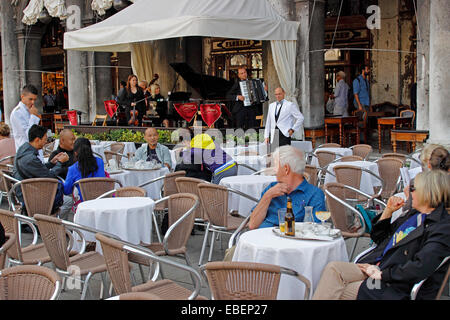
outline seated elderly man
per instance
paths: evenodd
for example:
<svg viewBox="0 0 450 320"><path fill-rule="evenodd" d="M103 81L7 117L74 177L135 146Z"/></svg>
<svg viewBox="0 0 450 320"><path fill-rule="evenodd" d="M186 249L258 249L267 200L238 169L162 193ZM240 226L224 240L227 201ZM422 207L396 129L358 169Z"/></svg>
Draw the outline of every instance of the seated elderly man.
<svg viewBox="0 0 450 320"><path fill-rule="evenodd" d="M69 168L74 162L74 154L73 149L76 138L73 132L69 129L65 129L60 132L59 144L56 150L55 150L50 154L49 159L50 164L49 165L51 169L54 165L51 160L57 155L65 152L69 156L69 160L61 165L63 170L60 174L61 177L65 179Z"/></svg>
<svg viewBox="0 0 450 320"><path fill-rule="evenodd" d="M303 175L306 163L303 152L291 146L283 146L276 149L273 155L276 172L277 181L270 184L262 193L259 203L253 208L249 222L249 228L252 229L278 226L278 209L287 207L287 195L292 199L295 221L303 222L305 213L304 206L313 206L313 215L316 222L320 222L315 216L316 211L326 210L324 194L322 190L308 183Z"/></svg>
<svg viewBox="0 0 450 320"><path fill-rule="evenodd" d="M144 138L147 143L143 144L136 152L133 158L134 161L144 160L145 161L150 161L154 160L158 163L164 164L167 168L171 169L172 160L169 149L165 146L158 143L159 135L156 129L152 127L150 127L145 130Z"/></svg>
<svg viewBox="0 0 450 320"><path fill-rule="evenodd" d="M66 153L62 152L58 154L50 161L46 164L42 163L38 156L39 152L47 142L47 129L38 125L32 125L28 132L29 141L22 144L17 151L16 157L14 162L13 177L19 180L34 178L55 178L60 175L63 170L62 164L69 160L69 156ZM62 185L60 185L57 192L52 212L53 212L62 205L63 198ZM16 189L16 194L21 202L22 200L22 196L20 188ZM52 165L54 168L49 169Z"/></svg>

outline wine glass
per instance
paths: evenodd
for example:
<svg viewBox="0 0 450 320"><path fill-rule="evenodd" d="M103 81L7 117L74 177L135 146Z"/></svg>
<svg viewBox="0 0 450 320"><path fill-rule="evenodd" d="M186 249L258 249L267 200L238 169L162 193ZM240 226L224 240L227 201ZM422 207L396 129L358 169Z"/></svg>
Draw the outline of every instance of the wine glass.
<svg viewBox="0 0 450 320"><path fill-rule="evenodd" d="M323 230L326 230L328 228L325 225L325 221L329 219L331 215L331 212L329 211L316 211L315 215L321 222L321 226Z"/></svg>

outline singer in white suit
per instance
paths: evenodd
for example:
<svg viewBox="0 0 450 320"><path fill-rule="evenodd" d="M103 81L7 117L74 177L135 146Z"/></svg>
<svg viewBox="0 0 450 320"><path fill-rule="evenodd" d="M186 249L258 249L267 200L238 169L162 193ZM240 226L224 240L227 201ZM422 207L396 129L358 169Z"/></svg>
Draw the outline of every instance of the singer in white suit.
<svg viewBox="0 0 450 320"><path fill-rule="evenodd" d="M304 121L304 117L299 110L298 106L292 102L285 100L285 91L281 88L276 88L275 91L276 102L271 103L269 106L264 135L266 144L270 143L274 146L291 145L291 137L295 131L298 131L301 127ZM279 141L273 141L277 134L276 131L278 128Z"/></svg>

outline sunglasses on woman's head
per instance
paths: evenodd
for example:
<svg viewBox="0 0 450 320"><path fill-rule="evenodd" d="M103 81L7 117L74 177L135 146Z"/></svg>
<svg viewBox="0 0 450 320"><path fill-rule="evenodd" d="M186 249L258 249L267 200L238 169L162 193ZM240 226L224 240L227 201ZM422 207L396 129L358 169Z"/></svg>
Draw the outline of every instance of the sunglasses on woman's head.
<svg viewBox="0 0 450 320"><path fill-rule="evenodd" d="M417 189L413 186L415 185L410 185L409 188L409 192L411 192L411 193Z"/></svg>

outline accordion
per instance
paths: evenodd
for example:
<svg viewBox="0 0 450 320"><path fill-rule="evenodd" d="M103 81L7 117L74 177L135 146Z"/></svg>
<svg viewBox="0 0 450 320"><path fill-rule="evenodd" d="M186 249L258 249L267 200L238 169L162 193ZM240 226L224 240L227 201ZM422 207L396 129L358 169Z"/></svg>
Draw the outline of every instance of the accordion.
<svg viewBox="0 0 450 320"><path fill-rule="evenodd" d="M267 93L265 89L264 81L260 79L250 79L246 80L240 81L240 86L241 92L244 97L244 106L249 106L254 104L261 103L268 101L268 97Z"/></svg>

